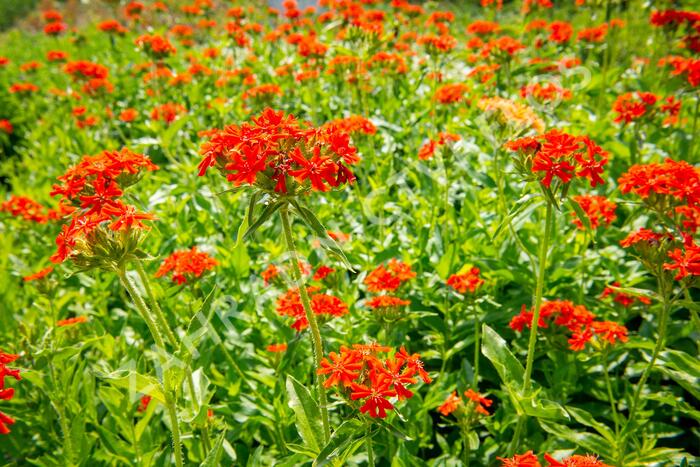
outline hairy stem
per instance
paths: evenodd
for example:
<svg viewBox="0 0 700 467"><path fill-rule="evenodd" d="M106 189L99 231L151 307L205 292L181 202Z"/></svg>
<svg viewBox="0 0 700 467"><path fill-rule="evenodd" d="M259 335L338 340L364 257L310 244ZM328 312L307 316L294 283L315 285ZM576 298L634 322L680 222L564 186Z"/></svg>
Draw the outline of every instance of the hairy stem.
<svg viewBox="0 0 700 467"><path fill-rule="evenodd" d="M318 372L323 352L322 341L319 326L311 306L310 300L305 286L302 281L301 271L299 265L299 260L292 233L291 223L289 217L288 206L283 206L280 210L280 214L285 238L292 263L292 276L299 293L309 326L312 343L312 349L314 358L315 368ZM322 376L317 374L317 383L324 436L326 443L330 437L330 426L327 405L327 399Z"/></svg>
<svg viewBox="0 0 700 467"><path fill-rule="evenodd" d="M165 338L171 345L175 346L177 342L177 338L171 329L163 312L153 292L148 275L146 273L141 261L134 261L136 270L147 294L151 307L151 309L158 323L164 332Z"/></svg>
<svg viewBox="0 0 700 467"><path fill-rule="evenodd" d="M660 271L658 281L660 290L659 291L662 297L662 309L659 322L658 335L655 346L652 353L652 357L645 369L638 383L630 409L628 422L633 420L639 407L640 396L644 386L656 362L660 353L665 346L666 332L669 310L669 297L665 286L664 275L664 271Z"/></svg>
<svg viewBox="0 0 700 467"><path fill-rule="evenodd" d="M534 309L528 346L527 359L524 377L523 388L524 394L528 393L531 387L531 378L533 369L537 338L538 325L540 314L544 284L544 277L546 272L548 251L550 238L553 222L553 205L548 201L546 207L545 227L544 234L539 246L538 263L534 304ZM527 416L523 414L518 421L514 434L512 443L509 452L512 453L517 450Z"/></svg>

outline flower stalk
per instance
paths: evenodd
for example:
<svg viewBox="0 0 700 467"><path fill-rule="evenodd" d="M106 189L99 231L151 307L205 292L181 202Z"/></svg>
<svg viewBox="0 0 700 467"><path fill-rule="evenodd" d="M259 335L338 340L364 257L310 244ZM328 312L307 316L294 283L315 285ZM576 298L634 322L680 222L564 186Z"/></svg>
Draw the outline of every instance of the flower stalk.
<svg viewBox="0 0 700 467"><path fill-rule="evenodd" d="M289 220L288 205L281 207L279 211L286 243L292 265L292 275L294 283L299 293L309 326L312 343L312 349L316 373L321 369L320 363L322 358L323 352L322 340L319 327L318 322L312 309L308 293L302 281L302 275L299 266L299 260L293 237L290 219ZM317 383L324 436L326 443L330 437L330 426L327 405L327 398L322 376L317 374Z"/></svg>

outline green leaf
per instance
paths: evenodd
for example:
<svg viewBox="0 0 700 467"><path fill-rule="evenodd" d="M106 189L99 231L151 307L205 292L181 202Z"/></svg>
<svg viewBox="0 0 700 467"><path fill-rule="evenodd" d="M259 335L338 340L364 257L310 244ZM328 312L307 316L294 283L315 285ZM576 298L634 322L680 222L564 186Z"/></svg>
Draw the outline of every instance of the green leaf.
<svg viewBox="0 0 700 467"><path fill-rule="evenodd" d="M263 210L259 216L253 223L248 226L243 235L243 239L247 239L266 221L285 203L281 202L275 202L266 206Z"/></svg>
<svg viewBox="0 0 700 467"><path fill-rule="evenodd" d="M216 441L209 452L204 460L200 465L200 467L213 467L221 465L221 458L223 451L223 443L225 439L225 433L222 433Z"/></svg>
<svg viewBox="0 0 700 467"><path fill-rule="evenodd" d="M286 381L286 387L289 400L289 405L294 412L296 417L295 424L298 432L308 448L316 454L319 453L323 444L323 433L321 423L321 414L318 405L312 396L309 390L289 374Z"/></svg>
<svg viewBox="0 0 700 467"><path fill-rule="evenodd" d="M350 451L353 447L352 442L356 436L365 431L365 426L359 421L354 419L343 422L331 436L330 440L317 456L314 464L319 467L323 466L332 461L337 460L341 460L346 455L346 451Z"/></svg>
<svg viewBox="0 0 700 467"><path fill-rule="evenodd" d="M313 212L297 203L296 201L292 201L292 204L299 215L304 222L315 234L319 239L322 247L340 259L348 270L354 271L344 252L337 242L329 236L327 229L323 225L317 218Z"/></svg>
<svg viewBox="0 0 700 467"><path fill-rule="evenodd" d="M544 419L538 419L540 426L549 433L560 439L567 440L581 447L588 452L595 453L605 458L612 458L612 445L605 439L598 435L586 432L578 432L566 426L543 420Z"/></svg>
<svg viewBox="0 0 700 467"><path fill-rule="evenodd" d="M598 422L590 413L582 409L566 406L565 409L576 421L586 426L593 428L612 445L616 445L616 440L615 435L612 430L602 423Z"/></svg>
<svg viewBox="0 0 700 467"><path fill-rule="evenodd" d="M164 404L165 402L165 396L161 384L153 377L141 374L135 371L127 370L118 370L108 374L98 374L99 377L106 379L108 383L118 388L127 389L131 391L149 395L154 399Z"/></svg>
<svg viewBox="0 0 700 467"><path fill-rule="evenodd" d="M507 385L515 385L518 387L522 387L524 383L524 368L509 349L505 340L497 333L484 323L482 329L482 333L483 337L481 351L493 364L501 379Z"/></svg>
<svg viewBox="0 0 700 467"><path fill-rule="evenodd" d="M581 207L579 203L569 198L567 201L570 206L574 211L578 218L586 229L586 230L590 231L594 231L591 224L590 219L586 214Z"/></svg>

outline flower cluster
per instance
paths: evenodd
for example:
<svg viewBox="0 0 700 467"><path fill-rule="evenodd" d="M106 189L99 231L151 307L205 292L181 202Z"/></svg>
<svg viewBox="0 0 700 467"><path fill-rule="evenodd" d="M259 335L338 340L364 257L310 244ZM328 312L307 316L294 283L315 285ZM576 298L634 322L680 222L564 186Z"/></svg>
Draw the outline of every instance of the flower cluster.
<svg viewBox="0 0 700 467"><path fill-rule="evenodd" d="M157 59L162 59L176 53L176 48L165 38L159 35L151 35L147 34L139 37L135 40L135 44L151 56Z"/></svg>
<svg viewBox="0 0 700 467"><path fill-rule="evenodd" d="M69 258L78 259L74 255L82 256L81 261L94 257L117 259L116 257L133 251L137 239L130 235L134 231L146 228L142 221L155 219L153 215L137 211L136 207L122 203L123 189L135 183L139 178L142 170L155 171L158 167L146 156L124 148L119 151L105 151L93 156L84 156L78 164L68 169L64 175L57 177L60 183L53 186L52 196L61 195L63 204L75 207L69 222L65 223L56 239L57 251L51 258L51 262L60 263Z"/></svg>
<svg viewBox="0 0 700 467"><path fill-rule="evenodd" d="M204 175L209 167L217 167L236 187L245 184L252 185L268 193L281 194L295 194L311 191L326 191L354 181L355 177L347 166L359 162L356 148L351 145L348 134L333 126L314 128L289 115L268 108L250 123L228 126L222 130L212 130L209 141L203 144L201 152L204 157L199 166L199 176Z"/></svg>
<svg viewBox="0 0 700 467"><path fill-rule="evenodd" d="M391 259L386 266L381 264L367 275L364 280L367 290L372 293L395 292L405 283L416 276L416 273L411 270L411 266L396 259ZM383 294L371 298L367 301L367 305L375 311L380 318L392 320L400 317L403 307L410 304L410 300L405 300L395 296Z"/></svg>
<svg viewBox="0 0 700 467"><path fill-rule="evenodd" d="M537 116L533 110L526 105L508 99L497 97L483 98L477 104L478 108L495 116L498 122L504 125L510 125L516 127L516 129L531 129L539 134L544 132L545 126L541 118Z"/></svg>
<svg viewBox="0 0 700 467"><path fill-rule="evenodd" d="M615 282L604 289L600 296L601 299L611 296L613 301L626 308L631 306L637 302L647 305L651 303L650 299L644 296L633 296L618 290L621 285L619 282Z"/></svg>
<svg viewBox="0 0 700 467"><path fill-rule="evenodd" d="M545 83L537 82L525 86L521 88L520 93L523 98L531 97L542 102L547 102L563 100L569 100L572 96L571 91L560 86L553 82L547 82Z"/></svg>
<svg viewBox="0 0 700 467"><path fill-rule="evenodd" d="M615 211L617 206L614 202L610 201L604 196L592 195L578 195L572 197L573 201L577 203L588 218L592 229L595 229L602 225L610 225L616 218ZM580 229L584 229L583 222L578 217L576 213L572 212L571 214L574 218L574 224Z"/></svg>
<svg viewBox="0 0 700 467"><path fill-rule="evenodd" d="M44 33L50 36L57 36L66 31L68 26L63 21L63 17L61 13L55 10L47 10L43 12L42 16L45 23L44 29Z"/></svg>
<svg viewBox="0 0 700 467"><path fill-rule="evenodd" d="M468 102L466 96L469 90L468 85L461 83L456 83L452 84L446 84L437 89L433 97L433 99L441 104L452 104Z"/></svg>
<svg viewBox="0 0 700 467"><path fill-rule="evenodd" d="M376 126L370 120L358 115L351 115L351 116L344 118L331 121L324 125L327 130L343 132L347 134L351 134L362 133L368 135L372 135L376 134L377 130Z"/></svg>
<svg viewBox="0 0 700 467"><path fill-rule="evenodd" d="M342 346L339 353L331 352L327 358L323 358L318 374L327 376L324 387L336 387L339 394L353 406L358 399L362 404L359 410L373 418L385 418L388 411L395 409L391 399L405 400L412 397L413 393L407 386L417 383L417 375L426 385L433 381L425 370L418 354L409 354L403 346L392 356L381 358L380 353L392 353L392 348L376 344L363 345L355 344L350 347Z"/></svg>
<svg viewBox="0 0 700 467"><path fill-rule="evenodd" d="M197 247L193 247L189 250L175 251L165 259L155 274L155 277L162 277L169 274L172 274L172 281L180 285L191 282L195 279L199 278L207 271L212 270L218 265L217 261L204 252L197 251Z"/></svg>
<svg viewBox="0 0 700 467"><path fill-rule="evenodd" d="M321 293L319 287L311 286L306 289L310 299L311 309L318 319L323 322L335 317L343 316L349 312L348 307L342 300L332 295ZM305 329L309 325L298 289L292 288L277 299L276 306L277 313L281 316L288 316L295 320L290 326L299 332Z"/></svg>
<svg viewBox="0 0 700 467"><path fill-rule="evenodd" d="M14 217L18 217L30 222L45 223L51 218L55 218L58 214L51 210L49 210L47 214L45 206L25 196L12 195L9 199L0 204L0 212L5 212Z"/></svg>
<svg viewBox="0 0 700 467"><path fill-rule="evenodd" d="M573 455L558 461L548 454L545 454L544 457L547 463L544 467L612 467L600 461L595 455ZM524 454L516 455L510 458L498 458L501 462L501 467L542 467L537 456L531 450Z"/></svg>
<svg viewBox="0 0 700 467"><path fill-rule="evenodd" d="M634 93L626 93L618 96L612 108L616 115L614 119L615 123L622 123L627 124L645 119L650 120L659 113L667 115L663 122L664 125L675 124L678 120L678 116L681 109L681 102L677 100L672 95L664 99L652 93L646 92L636 92Z"/></svg>
<svg viewBox="0 0 700 467"><path fill-rule="evenodd" d="M0 400L10 401L14 396L15 392L14 388L6 388L6 378L11 377L18 381L21 380L20 374L20 370L8 368L7 365L13 362L19 358L18 355L3 353L5 352L0 351ZM0 411L0 435L7 435L10 431L8 427L16 422L14 419Z"/></svg>
<svg viewBox="0 0 700 467"><path fill-rule="evenodd" d="M444 132L440 132L437 140L430 139L419 148L418 157L421 160L428 160L433 158L436 152L439 147L446 147L447 150L451 150L453 144L450 144L461 140L460 136L453 134Z"/></svg>
<svg viewBox="0 0 700 467"><path fill-rule="evenodd" d="M479 288L484 284L484 280L480 276L480 269L473 266L469 268L466 268L466 272L451 275L447 280L446 284L461 294L468 292L473 294Z"/></svg>
<svg viewBox="0 0 700 467"><path fill-rule="evenodd" d="M526 173L531 172L545 187L550 188L556 176L561 186L569 183L576 177L589 180L592 187L605 183L602 178L603 168L608 160L608 153L586 136L578 137L555 130L551 130L545 134L538 136L522 138L506 143L506 148L521 154L525 158L520 162L521 170Z"/></svg>
<svg viewBox="0 0 700 467"><path fill-rule="evenodd" d="M700 276L700 248L695 242L693 235L697 229L700 218L700 169L684 161L676 161L667 158L663 163L655 163L633 166L619 178L619 185L622 193L633 193L642 198L646 205L664 219L668 219L674 228L681 233L680 245L667 252L668 256L672 261L664 264L664 270L676 271L675 280L681 280L688 276ZM674 243L674 238L671 232L657 233L651 230L642 228L620 242L623 247L634 246L652 267L656 262L655 258L660 251L657 247Z"/></svg>
<svg viewBox="0 0 700 467"><path fill-rule="evenodd" d="M672 67L671 76L683 76L691 87L696 87L700 86L700 59L691 58L687 58L680 56L668 56L659 60L659 66L668 66Z"/></svg>
<svg viewBox="0 0 700 467"><path fill-rule="evenodd" d="M492 406L492 400L485 397L471 389L469 389L463 393L467 400L467 406L465 407L463 399L454 390L437 409L444 417L458 411L464 407L470 412L471 413L489 416L488 407Z"/></svg>
<svg viewBox="0 0 700 467"><path fill-rule="evenodd" d="M593 337L597 336L612 345L618 342L627 342L627 329L622 325L609 321L601 321L597 319L595 314L591 312L583 305L578 305L566 300L545 301L541 306L538 325L541 328L549 328L550 323L562 329L567 330L570 335L568 341L570 349L576 351L584 350L586 344L591 343ZM534 316L534 310L529 310L523 305L520 313L511 319L509 325L514 331L522 332L525 326L531 327Z"/></svg>

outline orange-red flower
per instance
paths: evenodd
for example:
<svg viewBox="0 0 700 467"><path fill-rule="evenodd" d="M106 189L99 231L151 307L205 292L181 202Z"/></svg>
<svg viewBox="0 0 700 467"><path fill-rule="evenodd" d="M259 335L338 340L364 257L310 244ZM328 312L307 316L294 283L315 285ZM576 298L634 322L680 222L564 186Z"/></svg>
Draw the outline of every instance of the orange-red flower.
<svg viewBox="0 0 700 467"><path fill-rule="evenodd" d="M53 266L49 266L33 274L26 276L23 277L23 280L26 282L38 280L43 278L49 275L53 270Z"/></svg>
<svg viewBox="0 0 700 467"><path fill-rule="evenodd" d="M70 326L84 323L88 321L88 318L85 316L79 316L75 317L57 321L57 326L62 327Z"/></svg>
<svg viewBox="0 0 700 467"><path fill-rule="evenodd" d="M548 454L543 455L548 464L544 467L612 467L600 461L595 455L573 455L558 461Z"/></svg>
<svg viewBox="0 0 700 467"><path fill-rule="evenodd" d="M510 458L505 458L497 457L501 462L501 467L542 467L536 455L531 451L529 451L524 454L514 456Z"/></svg>
<svg viewBox="0 0 700 467"><path fill-rule="evenodd" d="M468 389L464 394L474 405L474 410L479 413L486 416L490 415L487 409L489 407L492 405L492 400L489 399L472 390L473 389Z"/></svg>
<svg viewBox="0 0 700 467"><path fill-rule="evenodd" d="M15 392L14 388L7 388L5 379L9 377L13 378L17 381L21 381L20 372L18 369L12 369L7 367L7 364L11 363L18 359L19 355L10 354L0 351L0 400L11 400L14 396ZM10 431L9 426L15 423L15 420L2 412L0 412L0 435L7 435Z"/></svg>
<svg viewBox="0 0 700 467"><path fill-rule="evenodd" d="M394 259L388 262L388 268L383 265L378 266L377 268L368 274L364 280L364 284L367 285L368 291L372 292L393 291L399 288L405 282L417 276L411 269L410 265Z"/></svg>
<svg viewBox="0 0 700 467"><path fill-rule="evenodd" d="M311 308L314 314L321 318L328 319L345 315L349 312L347 305L340 299L331 295L319 293L319 287L308 287L307 292L310 296ZM277 299L276 306L277 313L281 316L288 316L295 320L290 326L297 331L301 331L309 325L298 290L293 288L289 290Z"/></svg>
<svg viewBox="0 0 700 467"><path fill-rule="evenodd" d="M458 396L456 391L453 391L441 405L437 409L443 416L447 416L456 411L460 407L462 403L462 399Z"/></svg>
<svg viewBox="0 0 700 467"><path fill-rule="evenodd" d="M250 123L229 126L222 130L213 132L208 142L204 143L201 150L204 157L199 166L199 175L204 175L207 169L215 166L226 175L228 180L238 186L245 184L253 185L268 192L281 193L294 193L298 190L326 191L354 181L354 176L347 166L358 162L357 150L350 144L349 135L334 126L314 128L289 115L268 108Z"/></svg>
<svg viewBox="0 0 700 467"><path fill-rule="evenodd" d="M360 413L365 413L373 418L385 418L388 411L394 408L390 398L396 397L400 400L411 398L414 394L407 387L416 383L415 375L425 373L418 354L408 355L403 347L390 358L380 358L379 354L390 351L392 349L377 344L363 345L354 344L351 349L342 345L339 355L332 351L327 358L323 359L318 374L329 376L325 383L325 387L337 387L339 391L344 391L353 400L362 400L363 404L360 408ZM431 382L429 378L422 378L427 383Z"/></svg>
<svg viewBox="0 0 700 467"><path fill-rule="evenodd" d="M447 284L455 290L463 294L467 292L474 293L485 282L480 277L480 270L476 267L472 267L465 273L451 275L447 280Z"/></svg>
<svg viewBox="0 0 700 467"><path fill-rule="evenodd" d="M588 195L579 195L572 198L581 208L589 220L592 228L595 229L602 225L601 219L605 225L610 225L616 218L615 214L616 204L610 201L604 196ZM583 222L578 218L577 213L571 213L574 218L574 224L580 229L584 229Z"/></svg>
<svg viewBox="0 0 700 467"><path fill-rule="evenodd" d="M269 352L274 353L278 353L285 352L289 346L285 343L280 343L278 344L272 344L267 346L266 349Z"/></svg>
<svg viewBox="0 0 700 467"><path fill-rule="evenodd" d="M526 137L507 143L506 147L510 150L527 154L533 154L531 165L531 171L536 174L543 185L549 188L556 177L562 185L568 184L576 177L588 179L592 187L605 183L602 178L603 168L608 162L608 153L586 136L578 137L555 130L551 130L543 135L534 137Z"/></svg>
<svg viewBox="0 0 700 467"><path fill-rule="evenodd" d="M181 285L185 283L201 277L207 271L212 270L218 265L217 261L204 252L198 251L196 247L193 247L189 250L175 251L165 259L155 274L155 277L162 277L172 273L172 281Z"/></svg>

